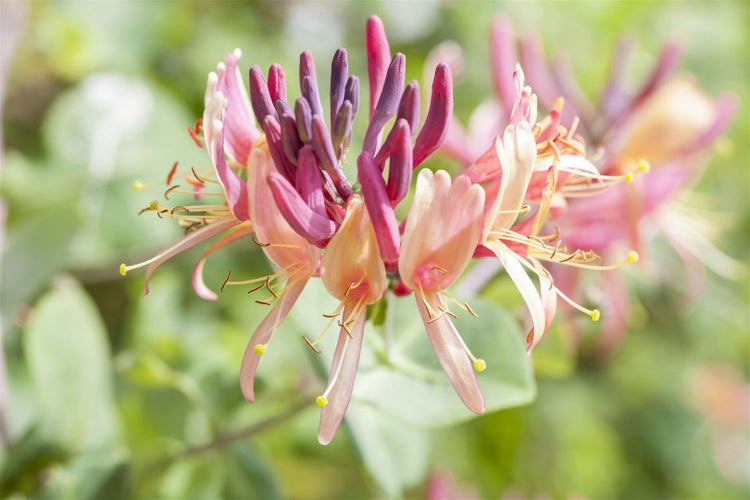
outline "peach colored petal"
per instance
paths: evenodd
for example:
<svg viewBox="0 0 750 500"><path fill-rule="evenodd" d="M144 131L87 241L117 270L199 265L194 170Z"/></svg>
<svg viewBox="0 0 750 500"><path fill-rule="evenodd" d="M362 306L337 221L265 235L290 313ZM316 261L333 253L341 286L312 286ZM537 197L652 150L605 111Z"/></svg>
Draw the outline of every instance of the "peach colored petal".
<svg viewBox="0 0 750 500"><path fill-rule="evenodd" d="M321 445L327 445L334 437L350 401L359 362L366 318L364 311L356 313L357 305L348 304L344 310L344 318L348 318L352 313L356 314L353 324L346 331L342 326L332 362L329 383L330 390L327 396L327 404L322 407L318 433L318 439Z"/></svg>
<svg viewBox="0 0 750 500"><path fill-rule="evenodd" d="M250 402L254 402L254 379L261 356L255 348L262 345L261 353L270 342L278 327L286 317L298 298L308 280L308 275L292 279L288 282L268 315L263 319L254 332L249 341L242 359L240 371L240 386L245 399Z"/></svg>

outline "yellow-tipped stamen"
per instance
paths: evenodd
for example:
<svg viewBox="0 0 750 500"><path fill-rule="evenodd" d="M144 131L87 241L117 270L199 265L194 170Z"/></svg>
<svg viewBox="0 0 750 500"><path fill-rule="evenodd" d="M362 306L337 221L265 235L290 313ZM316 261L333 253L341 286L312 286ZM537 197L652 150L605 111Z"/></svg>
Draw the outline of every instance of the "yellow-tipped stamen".
<svg viewBox="0 0 750 500"><path fill-rule="evenodd" d="M650 171L651 167L649 162L645 159L641 159L638 164L638 165L637 169L642 172L647 173Z"/></svg>
<svg viewBox="0 0 750 500"><path fill-rule="evenodd" d="M474 369L478 372L483 372L487 367L486 361L480 358L476 358L473 362Z"/></svg>
<svg viewBox="0 0 750 500"><path fill-rule="evenodd" d="M123 263L121 263L119 269L119 273L123 276L125 276L128 270L127 266Z"/></svg>
<svg viewBox="0 0 750 500"><path fill-rule="evenodd" d="M600 311L597 309L589 309L579 304L563 293L560 289L555 286L554 288L557 295L570 305L576 309L582 312L587 315L595 322L599 320L600 316Z"/></svg>
<svg viewBox="0 0 750 500"><path fill-rule="evenodd" d="M133 189L136 191L141 191L143 188L144 190L144 184L140 181L136 180L133 184Z"/></svg>
<svg viewBox="0 0 750 500"><path fill-rule="evenodd" d="M350 343L348 337L344 337L345 341L336 367L334 372L324 393L316 399L316 403L320 406L325 406L327 403L327 398L336 383L341 371L348 347ZM320 403L321 400L323 404Z"/></svg>
<svg viewBox="0 0 750 500"><path fill-rule="evenodd" d="M639 261L639 254L634 250L632 250L628 252L626 260L631 263L635 263Z"/></svg>
<svg viewBox="0 0 750 500"><path fill-rule="evenodd" d="M256 344L253 349L256 354L260 356L264 355L266 350L266 345L262 344Z"/></svg>

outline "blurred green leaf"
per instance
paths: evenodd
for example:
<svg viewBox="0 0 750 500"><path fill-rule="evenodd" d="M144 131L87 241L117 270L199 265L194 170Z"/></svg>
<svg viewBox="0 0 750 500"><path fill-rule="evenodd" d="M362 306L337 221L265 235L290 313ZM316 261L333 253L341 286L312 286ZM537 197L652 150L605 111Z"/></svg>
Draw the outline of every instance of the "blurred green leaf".
<svg viewBox="0 0 750 500"><path fill-rule="evenodd" d="M352 403L347 410L345 422L363 462L365 468L388 498L400 497L405 489L416 485L423 481L428 469L431 446L427 431L406 425L395 417L383 413L376 408L366 404Z"/></svg>
<svg viewBox="0 0 750 500"><path fill-rule="evenodd" d="M412 298L395 299L390 306L394 309L393 324L393 351L390 364L378 363L365 367L358 376L353 399L370 404L413 425L432 427L450 425L476 417L462 403L439 366ZM487 369L477 375L485 399L487 412L528 403L535 398L535 385L529 358L526 354L523 336L515 320L499 308L481 299L474 299L471 308L478 314L478 318L464 314L454 321L457 329L473 353L487 362ZM366 335L372 338L378 334L370 329Z"/></svg>
<svg viewBox="0 0 750 500"><path fill-rule="evenodd" d="M52 290L42 297L36 305L24 335L24 351L39 412L40 424L61 443L73 449L84 450L104 449L116 443L119 435L118 422L115 408L109 352L105 330L97 311L91 300L72 279L66 278L59 281Z"/></svg>
<svg viewBox="0 0 750 500"><path fill-rule="evenodd" d="M58 445L41 435L38 428L32 427L14 441L10 448L4 451L0 457L0 496L7 498L13 493L22 493L28 495L35 493L40 483L44 471L49 467L64 460L68 457L68 452Z"/></svg>

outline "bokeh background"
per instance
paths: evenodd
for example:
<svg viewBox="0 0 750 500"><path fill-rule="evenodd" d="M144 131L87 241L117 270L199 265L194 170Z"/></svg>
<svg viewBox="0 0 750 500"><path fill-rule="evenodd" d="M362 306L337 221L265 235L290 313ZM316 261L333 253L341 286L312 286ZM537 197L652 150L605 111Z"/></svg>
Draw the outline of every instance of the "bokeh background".
<svg viewBox="0 0 750 500"><path fill-rule="evenodd" d="M750 244L750 126L748 116L750 3L744 2L383 2L28 1L2 0L2 196L4 207L1 304L4 363L0 391L0 496L62 498L337 498L450 496L464 498L743 498L749 497L749 363L747 250ZM540 32L549 53L566 52L587 94L598 96L618 36L631 33L638 41L632 81L641 78L667 39L677 38L686 45L684 66L710 95L732 90L740 99L738 114L693 194L720 232L717 247L743 264L732 280L708 273L704 292L697 302L685 300L683 270L675 264L671 286L652 282L646 268L627 270L636 312L622 348L604 359L584 345L573 351L557 325L532 355L536 384L528 383L528 403L437 428L358 407L327 448L316 443L317 407L310 403L323 386L317 367L298 340L310 318L328 311L307 304L286 324L273 347L283 354L260 365L260 395L254 406L244 403L236 381L244 344L265 311L240 290L229 290L213 303L194 296L189 277L197 252L176 259L156 273L149 296L143 297L143 273L117 274L119 263L143 260L180 235L175 223L138 212L164 189L133 191L134 180L161 185L172 164L205 165L209 161L185 131L202 113L206 75L227 52L241 47L243 69L280 62L293 82L299 51L308 50L316 57L321 81L326 81L330 56L339 45L348 48L351 73L364 75L364 25L371 13L382 17L393 49L407 54L407 78L420 79L429 50L446 39L456 40L465 50L464 74L455 87L457 115L463 119L491 92L487 44L491 19L500 12L510 17L518 32ZM229 268L235 275L258 276L269 271L261 253L250 245L227 248L206 266L209 285L219 286ZM485 293L512 314L520 303L502 279ZM658 244L653 251L677 260Z"/></svg>

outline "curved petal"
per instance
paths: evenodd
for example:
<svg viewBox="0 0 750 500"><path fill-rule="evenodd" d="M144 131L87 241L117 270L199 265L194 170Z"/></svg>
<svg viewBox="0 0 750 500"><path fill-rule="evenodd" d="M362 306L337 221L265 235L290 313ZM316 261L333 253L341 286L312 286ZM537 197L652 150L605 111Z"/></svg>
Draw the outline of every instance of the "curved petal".
<svg viewBox="0 0 750 500"><path fill-rule="evenodd" d="M194 290L198 296L206 300L215 300L218 298L215 292L207 287L203 279L203 268L207 257L219 249L253 233L253 227L249 222L245 222L234 228L209 247L201 256L193 269L192 278L192 282Z"/></svg>
<svg viewBox="0 0 750 500"><path fill-rule="evenodd" d="M175 256L210 238L239 224L235 219L230 221L218 222L206 225L204 227L186 234L170 245L161 250L153 261L147 268L145 279L145 293L149 294L149 282L150 278L160 265Z"/></svg>
<svg viewBox="0 0 750 500"><path fill-rule="evenodd" d="M477 381L473 367L465 349L464 344L449 317L444 314L436 319L431 317L426 305L417 297L417 305L431 343L441 365L454 389L464 404L473 412L479 414L483 413L485 409L485 402ZM438 296L435 294L425 295L425 299L433 310L440 307Z"/></svg>
<svg viewBox="0 0 750 500"><path fill-rule="evenodd" d="M330 390L327 397L327 404L322 407L318 433L318 439L321 445L327 445L334 437L350 401L360 357L366 317L363 310L356 313L357 305L348 304L344 310L344 318L348 318L352 313L356 314L353 325L348 327L348 331L342 326L334 355L329 380Z"/></svg>
<svg viewBox="0 0 750 500"><path fill-rule="evenodd" d="M512 280L521 294L527 306L531 317L533 330L532 339L540 339L546 328L545 308L540 294L536 289L534 284L516 255L506 246L500 242L494 240L486 243L486 246L491 249L500 260L508 275Z"/></svg>
<svg viewBox="0 0 750 500"><path fill-rule="evenodd" d="M279 325L285 318L297 300L309 278L305 275L289 281L268 315L263 319L254 332L249 341L243 356L240 369L240 385L243 395L248 402L254 402L254 380L260 358L265 347L271 340ZM256 346L263 346L263 348L256 350Z"/></svg>

